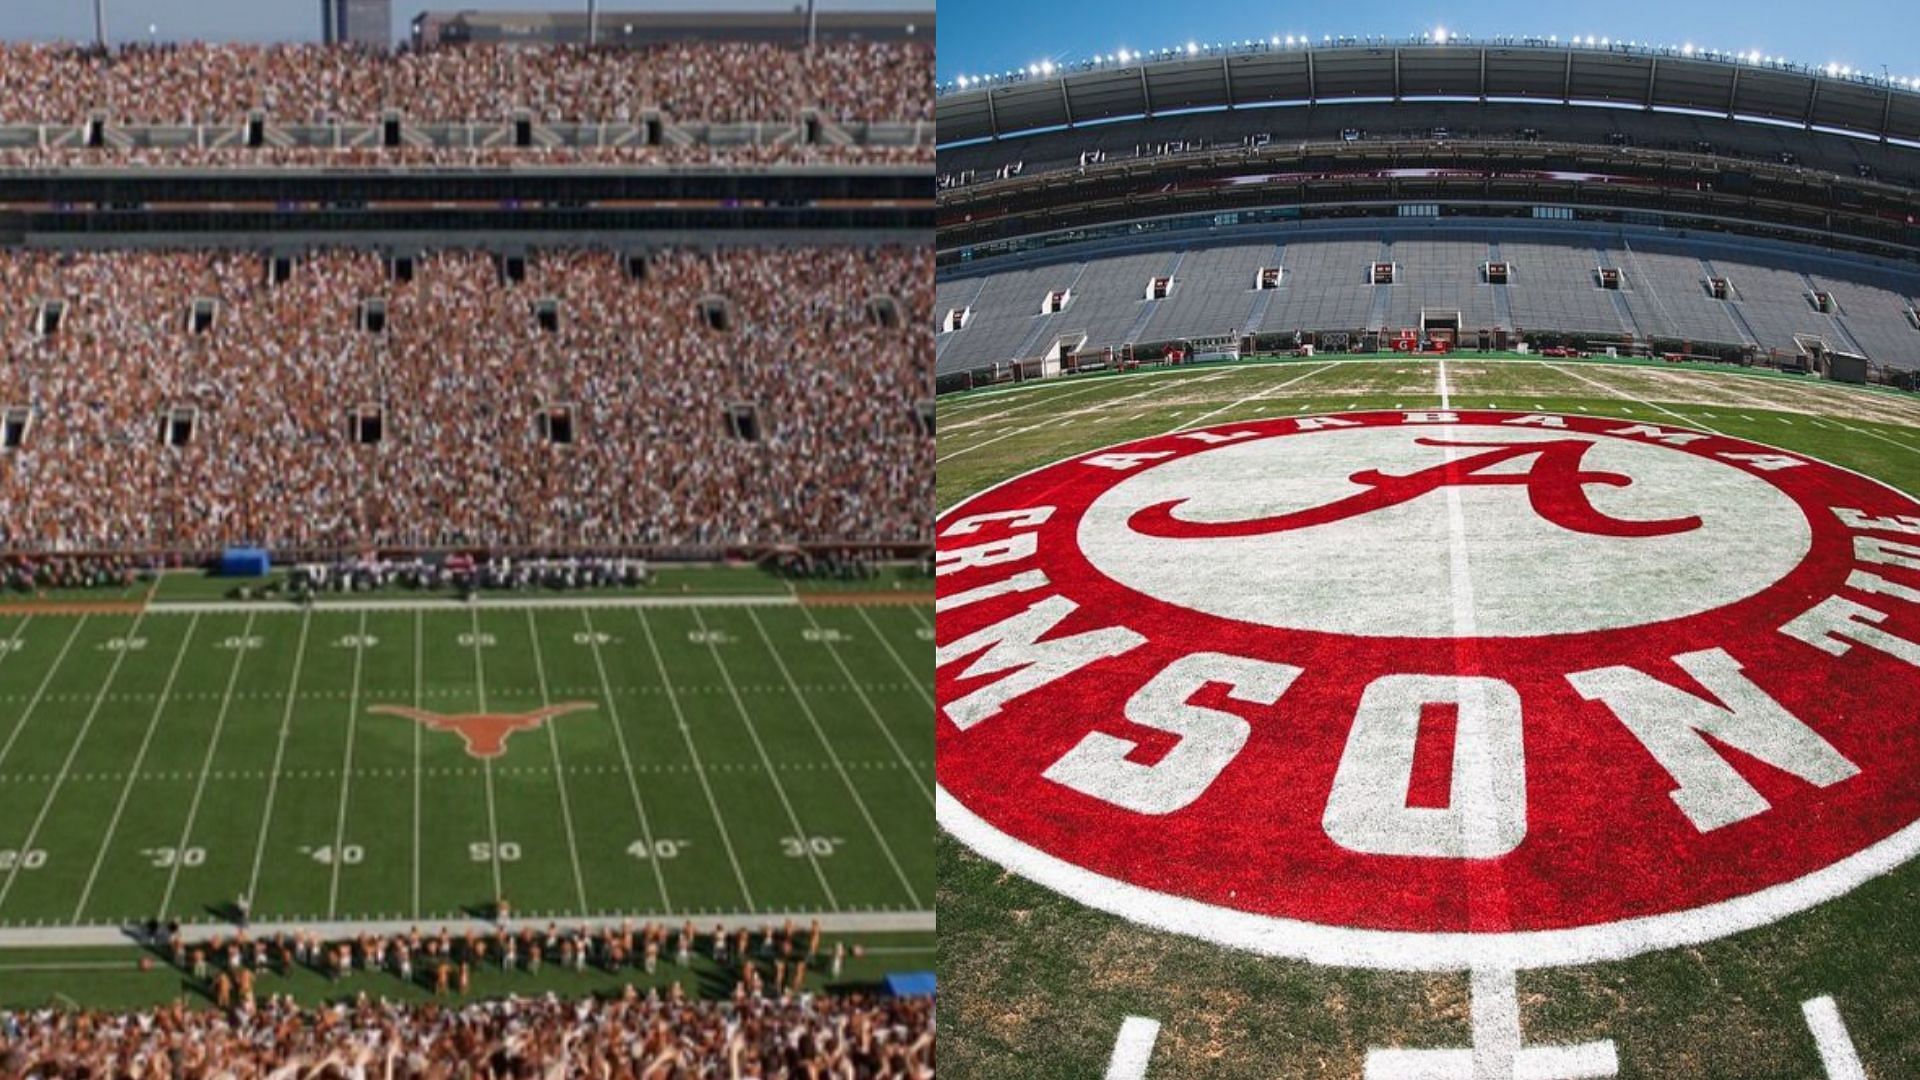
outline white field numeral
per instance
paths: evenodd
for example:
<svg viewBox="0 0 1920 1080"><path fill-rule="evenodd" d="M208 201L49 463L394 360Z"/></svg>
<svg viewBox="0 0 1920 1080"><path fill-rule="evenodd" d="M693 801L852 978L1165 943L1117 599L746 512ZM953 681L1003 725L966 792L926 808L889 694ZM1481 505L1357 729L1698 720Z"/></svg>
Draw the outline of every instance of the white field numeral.
<svg viewBox="0 0 1920 1080"><path fill-rule="evenodd" d="M491 843L482 841L468 844L470 860L474 862L491 862L497 857L500 862L516 862L520 860L522 852L517 842L503 841L496 845Z"/></svg>
<svg viewBox="0 0 1920 1080"><path fill-rule="evenodd" d="M224 638L216 647L223 650L235 651L260 649L264 644L264 637L257 635L241 636L237 635Z"/></svg>
<svg viewBox="0 0 1920 1080"><path fill-rule="evenodd" d="M196 868L205 865L207 854L203 847L194 846L185 848L163 847L142 849L140 854L149 860L151 866L157 869L169 869L178 866L184 868Z"/></svg>
<svg viewBox="0 0 1920 1080"><path fill-rule="evenodd" d="M0 638L0 654L25 650L26 643L25 639Z"/></svg>
<svg viewBox="0 0 1920 1080"><path fill-rule="evenodd" d="M632 842L626 850L629 855L637 859L657 858L663 860L676 859L683 849L692 846L689 840L681 839L657 838L650 845L643 839Z"/></svg>
<svg viewBox="0 0 1920 1080"><path fill-rule="evenodd" d="M842 643L849 640L849 635L836 628L810 627L802 630L803 640L815 643Z"/></svg>
<svg viewBox="0 0 1920 1080"><path fill-rule="evenodd" d="M116 637L107 640L98 647L101 651L114 652L128 652L145 650L149 640L143 637Z"/></svg>
<svg viewBox="0 0 1920 1080"><path fill-rule="evenodd" d="M609 633L597 631L580 631L574 633L572 639L575 644L585 646L602 646L614 643L615 639Z"/></svg>
<svg viewBox="0 0 1920 1080"><path fill-rule="evenodd" d="M316 848L302 846L299 851L321 865L331 865L336 862L347 866L360 865L365 857L364 847L356 844L345 844L336 848L331 845L327 845Z"/></svg>
<svg viewBox="0 0 1920 1080"><path fill-rule="evenodd" d="M45 867L47 860L47 853L42 849L30 849L23 852L15 849L0 849L0 871L12 871L19 869L31 871Z"/></svg>
<svg viewBox="0 0 1920 1080"><path fill-rule="evenodd" d="M477 648L494 646L498 643L494 634L483 632L463 632L458 637L458 643L463 647Z"/></svg>
<svg viewBox="0 0 1920 1080"><path fill-rule="evenodd" d="M334 648L345 649L362 649L376 647L379 643L379 638L370 634L349 634L337 639L333 644Z"/></svg>
<svg viewBox="0 0 1920 1080"><path fill-rule="evenodd" d="M933 641L935 636L933 629L928 627L920 627L915 629L917 638L922 641Z"/></svg>
<svg viewBox="0 0 1920 1080"><path fill-rule="evenodd" d="M705 630L696 629L688 631L688 641L693 644L704 645L719 645L732 644L735 638L723 631L709 629Z"/></svg>
<svg viewBox="0 0 1920 1080"><path fill-rule="evenodd" d="M782 837L782 849L785 856L790 858L817 857L829 857L834 855L845 842L844 837L809 836L805 837Z"/></svg>

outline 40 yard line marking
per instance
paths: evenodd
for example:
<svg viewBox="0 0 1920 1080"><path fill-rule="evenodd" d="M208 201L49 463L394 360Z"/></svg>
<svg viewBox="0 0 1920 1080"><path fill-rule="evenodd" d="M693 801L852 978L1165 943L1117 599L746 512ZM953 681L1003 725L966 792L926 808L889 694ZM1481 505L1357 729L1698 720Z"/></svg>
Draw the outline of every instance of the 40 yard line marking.
<svg viewBox="0 0 1920 1080"><path fill-rule="evenodd" d="M32 849L40 831L102 706L105 701L125 658L131 650L123 647L116 652L109 670L65 759L56 780L20 848L23 852ZM0 909L4 905L26 860L18 857L0 890ZM123 637L128 638L135 636L146 615L144 608Z"/></svg>
<svg viewBox="0 0 1920 1080"><path fill-rule="evenodd" d="M591 913L587 900L577 843L555 723L549 722L542 725L548 734L564 827L566 834L579 911L583 916ZM540 643L539 632L532 609L528 607L525 611L543 709L552 704L544 667L543 651Z"/></svg>
<svg viewBox="0 0 1920 1080"><path fill-rule="evenodd" d="M836 643L829 640L823 642L848 683L860 700L865 710L905 768L918 779L922 774L912 763L879 712L840 655ZM819 631L820 625L809 607L802 605L801 609L811 627ZM748 614L764 639L768 636L757 615L749 609ZM926 776L924 792L931 803L933 799L933 779Z"/></svg>
<svg viewBox="0 0 1920 1080"><path fill-rule="evenodd" d="M250 650L240 649L236 653L210 738L179 840L175 846L176 853L184 851L188 847L219 743L234 697L234 691L243 663ZM176 857L168 875L167 884L160 907L160 913L163 917L171 912L173 899L182 867L180 859ZM255 619L255 613L249 612L241 633L250 638Z"/></svg>
<svg viewBox="0 0 1920 1080"><path fill-rule="evenodd" d="M120 793L108 826L74 909L70 922L79 925L113 841L170 696L185 657L197 631L200 615L195 613L191 618L146 728L135 758Z"/></svg>
<svg viewBox="0 0 1920 1080"><path fill-rule="evenodd" d="M502 868L499 849L500 845L492 759L483 760L486 805L488 820L494 896L496 901L504 895ZM479 709L482 714L488 711L484 664L480 644L481 633L477 608L470 608L471 635Z"/></svg>
<svg viewBox="0 0 1920 1080"><path fill-rule="evenodd" d="M822 747L826 749L835 769L915 908L922 907L919 895L900 864L892 848L880 830L858 789L853 783L839 754L826 735L817 717L784 661L759 622L755 620L756 629L782 675L792 695L806 717Z"/></svg>
<svg viewBox="0 0 1920 1080"><path fill-rule="evenodd" d="M294 663L289 682L287 700L276 744L276 750L246 893L244 894L250 905L255 898L264 859L264 853L277 796L277 789L283 763L285 748L298 695L297 690L303 665L312 616L312 607L308 607L303 614Z"/></svg>
<svg viewBox="0 0 1920 1080"><path fill-rule="evenodd" d="M765 768L771 785L780 802L822 889L834 911L843 910L808 840L813 834L801 823L757 730L705 621L698 608L692 608L692 613L729 690L731 698Z"/></svg>
<svg viewBox="0 0 1920 1080"><path fill-rule="evenodd" d="M654 636L651 626L642 608L636 607L631 609L640 625L657 668L661 673L663 684L709 808L719 832L748 910L758 910L745 878L728 830L718 808L711 786L695 745L680 702Z"/></svg>
<svg viewBox="0 0 1920 1080"><path fill-rule="evenodd" d="M631 755L624 735L623 724L602 656L597 632L594 627L589 609L581 608L583 623L587 631L589 644L619 750L628 787L641 832L649 853L656 853L654 837L641 795ZM650 854L648 862L652 868L661 897L661 911L673 911L661 865L662 860Z"/></svg>
<svg viewBox="0 0 1920 1080"><path fill-rule="evenodd" d="M343 860L341 852L346 840L346 830L361 688L364 656L366 651L367 612L363 610L359 618L349 701L348 736L344 753L335 838L332 849L332 862L327 910L327 917L331 922L336 916Z"/></svg>

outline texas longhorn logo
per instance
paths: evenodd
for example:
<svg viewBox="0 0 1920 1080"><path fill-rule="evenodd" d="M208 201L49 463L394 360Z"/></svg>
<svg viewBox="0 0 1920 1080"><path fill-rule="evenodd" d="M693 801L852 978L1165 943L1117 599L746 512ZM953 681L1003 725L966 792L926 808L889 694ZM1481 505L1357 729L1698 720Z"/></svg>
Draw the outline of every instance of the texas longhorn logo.
<svg viewBox="0 0 1920 1080"><path fill-rule="evenodd" d="M504 753L506 741L512 734L537 728L551 719L597 707L591 702L569 702L551 705L523 713L494 713L442 714L407 706L381 705L370 707L370 713L396 716L412 720L432 730L453 732L461 735L470 756L483 759L495 758Z"/></svg>
<svg viewBox="0 0 1920 1080"><path fill-rule="evenodd" d="M1321 525L1387 509L1451 485L1524 485L1535 513L1567 531L1601 536L1646 537L1670 535L1700 528L1701 520L1696 514L1659 520L1627 520L1606 515L1593 505L1584 489L1587 484L1629 487L1633 479L1616 472L1582 470L1580 461L1593 442L1577 439L1508 443L1418 438L1418 446L1481 449L1485 452L1438 464L1404 475L1388 475L1375 468L1352 473L1350 481L1367 489L1329 503L1278 515L1233 521L1201 522L1182 520L1174 514L1184 500L1164 501L1142 508L1129 519L1128 526L1141 535L1170 539L1207 539L1270 534ZM1490 468L1525 455L1534 455L1534 463L1525 473L1487 472Z"/></svg>

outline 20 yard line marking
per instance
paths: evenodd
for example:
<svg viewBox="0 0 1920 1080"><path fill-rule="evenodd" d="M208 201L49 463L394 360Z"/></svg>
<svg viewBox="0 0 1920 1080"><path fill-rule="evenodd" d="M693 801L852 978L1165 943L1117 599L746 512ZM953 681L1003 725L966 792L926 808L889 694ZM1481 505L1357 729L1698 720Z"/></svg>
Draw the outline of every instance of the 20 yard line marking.
<svg viewBox="0 0 1920 1080"><path fill-rule="evenodd" d="M7 760L19 736L43 699L46 691L63 664L74 642L91 617L83 615L75 624L53 664L49 667L42 680L15 724L5 744L0 746L0 765Z"/></svg>
<svg viewBox="0 0 1920 1080"><path fill-rule="evenodd" d="M64 761L60 771L25 839L20 846L21 852L31 850L44 823L99 712L130 649L123 647L115 653L109 670ZM26 861L23 857L15 860L14 865L0 889L0 908L4 907L5 902ZM123 637L129 639L135 636L146 615L144 608Z"/></svg>
<svg viewBox="0 0 1920 1080"><path fill-rule="evenodd" d="M1118 1034L1104 1080L1144 1080L1155 1043L1160 1030L1160 1024L1157 1020L1136 1016L1129 1016L1124 1021Z"/></svg>
<svg viewBox="0 0 1920 1080"><path fill-rule="evenodd" d="M673 687L671 677L661 655L650 624L643 609L636 607L631 609L640 625L657 668L661 673L663 684L709 808L719 832L748 910L757 910L728 831L702 764L678 696Z"/></svg>
<svg viewBox="0 0 1920 1080"><path fill-rule="evenodd" d="M222 732L234 698L234 691L245 658L251 650L235 650L236 655L216 717L216 722L209 741L179 840L175 846L176 853L184 851L188 847ZM159 912L164 918L170 911L182 865L177 856L169 873ZM243 627L242 636L250 638L256 615L250 612Z"/></svg>
<svg viewBox="0 0 1920 1080"><path fill-rule="evenodd" d="M647 861L652 868L661 897L661 911L673 911L655 843L654 837L641 795L631 755L624 735L623 724L606 670L599 642L599 636L595 630L589 609L581 608L581 613L588 635L589 644L605 699L633 805L649 855Z"/></svg>
<svg viewBox="0 0 1920 1080"><path fill-rule="evenodd" d="M843 910L808 840L812 833L802 824L766 750L751 716L734 684L729 670L698 608L691 609L701 634L707 639L708 647L731 692L730 696L767 772L770 783L784 810L805 855L829 903L836 912Z"/></svg>
<svg viewBox="0 0 1920 1080"><path fill-rule="evenodd" d="M1803 1015L1814 1038L1828 1080L1866 1080L1866 1073L1832 996L1822 996L1802 1003Z"/></svg>
<svg viewBox="0 0 1920 1080"><path fill-rule="evenodd" d="M264 860L264 854L277 795L277 791L295 704L298 699L297 689L304 662L306 647L312 619L312 607L308 607L303 614L293 667L289 682L286 705L278 735L275 755L247 888L245 895L250 905L256 897L259 879Z"/></svg>
<svg viewBox="0 0 1920 1080"><path fill-rule="evenodd" d="M825 643L831 657L839 668L848 684L859 698L865 710L886 739L898 759L917 777L921 775L911 762L892 731L840 655L836 644L828 639ZM809 607L802 605L801 610L813 628L819 631L820 625ZM925 777L926 785L924 792L931 802L933 798L933 782L930 775ZM748 614L765 638L766 633L756 614L749 610Z"/></svg>
<svg viewBox="0 0 1920 1080"><path fill-rule="evenodd" d="M335 838L331 854L332 858L327 915L330 921L336 917L343 860L341 853L346 840L346 831L361 688L364 656L366 651L367 614L364 610L360 613L349 700L348 733L344 754Z"/></svg>
<svg viewBox="0 0 1920 1080"><path fill-rule="evenodd" d="M504 894L503 877L499 850L500 846L492 758L483 760L486 803L489 830L494 896L496 903ZM480 713L488 712L484 664L480 643L481 634L477 608L470 608L472 650L474 655L476 686Z"/></svg>
<svg viewBox="0 0 1920 1080"><path fill-rule="evenodd" d="M555 723L550 721L542 725L547 731L554 764L554 773L567 840L579 911L584 916L591 913L588 906L576 837L565 780L565 771L562 761ZM538 628L531 608L525 609L543 709L551 704Z"/></svg>
<svg viewBox="0 0 1920 1080"><path fill-rule="evenodd" d="M823 729L816 715L765 630L756 619L755 625L761 639L775 662L821 745L827 752L835 769L915 908L922 906L919 895L901 866L891 846L885 838L861 795L849 776L845 765Z"/></svg>
<svg viewBox="0 0 1920 1080"><path fill-rule="evenodd" d="M191 618L146 728L144 735L117 801L107 829L73 912L72 923L79 924L115 837L133 789L136 783L187 652L197 630L200 614L195 614Z"/></svg>

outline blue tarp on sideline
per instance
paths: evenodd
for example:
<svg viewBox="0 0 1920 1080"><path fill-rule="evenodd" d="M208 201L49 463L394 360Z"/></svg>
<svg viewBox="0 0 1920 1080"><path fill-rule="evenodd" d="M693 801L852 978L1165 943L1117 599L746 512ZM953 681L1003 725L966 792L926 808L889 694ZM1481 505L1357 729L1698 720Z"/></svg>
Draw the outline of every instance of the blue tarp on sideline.
<svg viewBox="0 0 1920 1080"><path fill-rule="evenodd" d="M238 547L226 549L219 560L219 572L221 576L236 577L258 577L267 575L270 567L270 559L267 551L259 548Z"/></svg>
<svg viewBox="0 0 1920 1080"><path fill-rule="evenodd" d="M886 975L885 984L888 993L894 996L933 996L936 992L936 975L932 972L911 972Z"/></svg>

